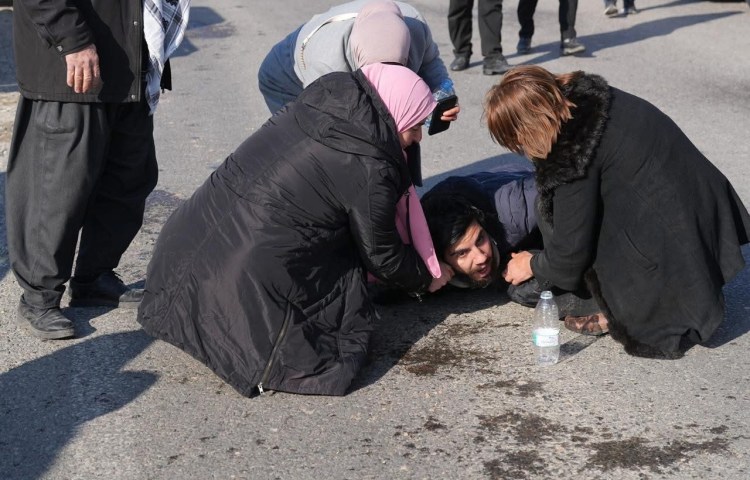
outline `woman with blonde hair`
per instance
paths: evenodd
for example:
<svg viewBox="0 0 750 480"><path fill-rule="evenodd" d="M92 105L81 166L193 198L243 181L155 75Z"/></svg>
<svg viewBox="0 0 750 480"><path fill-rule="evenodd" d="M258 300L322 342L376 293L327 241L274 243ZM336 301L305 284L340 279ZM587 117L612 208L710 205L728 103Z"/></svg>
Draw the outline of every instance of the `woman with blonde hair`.
<svg viewBox="0 0 750 480"><path fill-rule="evenodd" d="M724 318L723 286L746 265L740 248L750 240L750 216L729 181L692 143L669 117L647 101L608 85L602 77L578 71L557 76L536 65L512 68L485 96L485 116L493 139L513 152L527 156L535 165L538 192L538 217L545 247L539 253L521 252L514 254L503 276L515 286L534 277L542 289L591 292L599 311L581 318L566 316L566 327L579 331L609 331L631 354L680 356L689 345L707 341Z"/></svg>

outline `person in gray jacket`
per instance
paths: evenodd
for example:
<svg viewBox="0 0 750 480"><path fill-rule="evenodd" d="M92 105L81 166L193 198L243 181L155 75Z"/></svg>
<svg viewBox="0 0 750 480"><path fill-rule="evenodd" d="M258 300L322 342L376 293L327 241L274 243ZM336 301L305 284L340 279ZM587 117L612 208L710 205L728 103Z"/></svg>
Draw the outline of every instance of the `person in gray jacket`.
<svg viewBox="0 0 750 480"><path fill-rule="evenodd" d="M277 112L282 106L296 98L303 89L322 75L336 71L352 72L367 64L378 62L402 64L418 74L434 92L449 76L427 24L419 12L412 6L406 3L387 0L357 0L336 6L323 13L316 15L274 46L261 64L258 75L259 88L271 113ZM455 120L458 111L458 107L446 113L445 119Z"/></svg>

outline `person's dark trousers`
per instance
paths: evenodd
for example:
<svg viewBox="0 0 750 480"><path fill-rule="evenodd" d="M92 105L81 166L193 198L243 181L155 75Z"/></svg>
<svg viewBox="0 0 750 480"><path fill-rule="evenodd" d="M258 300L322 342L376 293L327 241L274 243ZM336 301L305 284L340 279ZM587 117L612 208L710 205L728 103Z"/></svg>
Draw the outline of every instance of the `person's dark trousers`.
<svg viewBox="0 0 750 480"><path fill-rule="evenodd" d="M561 34L561 39L576 38L575 21L577 13L577 6L578 0L559 0L559 6L558 15ZM520 26L519 37L530 38L533 36L535 29L533 17L537 6L538 0L519 0L517 8L517 15Z"/></svg>
<svg viewBox="0 0 750 480"><path fill-rule="evenodd" d="M501 39L501 30L503 17L502 10L502 0L478 0L478 22L482 56L487 57L498 56L502 54ZM450 0L449 4L448 19L449 34L454 48L453 52L457 56L463 55L471 57L472 51L472 12L474 0Z"/></svg>
<svg viewBox="0 0 750 480"><path fill-rule="evenodd" d="M560 0L559 5L559 12L558 12L561 35L561 39L567 39L576 38L577 34L575 28L575 23L577 12L577 8L578 0Z"/></svg>
<svg viewBox="0 0 750 480"><path fill-rule="evenodd" d="M115 268L142 224L146 198L156 185L158 174L153 137L153 120L145 103L99 104L48 102L21 98L18 106L7 173L6 192L7 236L11 267L20 286L26 303L37 308L51 308L60 304L65 282L70 279L79 231L80 244L76 268L76 277L91 278Z"/></svg>
<svg viewBox="0 0 750 480"><path fill-rule="evenodd" d="M528 38L532 38L535 31L535 27L533 18L538 0L519 0L517 7L517 17L521 27L519 31L519 37Z"/></svg>

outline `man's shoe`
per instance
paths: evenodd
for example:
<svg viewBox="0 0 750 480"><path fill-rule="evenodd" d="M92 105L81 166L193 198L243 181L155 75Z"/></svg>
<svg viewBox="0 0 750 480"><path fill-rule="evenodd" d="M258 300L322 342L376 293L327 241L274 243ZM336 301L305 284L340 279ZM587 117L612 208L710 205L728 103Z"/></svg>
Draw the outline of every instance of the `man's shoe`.
<svg viewBox="0 0 750 480"><path fill-rule="evenodd" d="M491 75L500 74L507 72L511 67L506 60L504 56L500 55L501 56L488 57L484 59L483 64L483 74L487 75Z"/></svg>
<svg viewBox="0 0 750 480"><path fill-rule="evenodd" d="M131 288L124 284L120 278L112 271L108 271L98 276L95 280L88 282L82 282L73 278L70 282L70 306L75 307L97 307L101 306L112 307L135 308L140 304L144 293L143 289L137 289Z"/></svg>
<svg viewBox="0 0 750 480"><path fill-rule="evenodd" d="M606 2L605 7L604 14L610 17L615 16L618 14L618 10L615 2Z"/></svg>
<svg viewBox="0 0 750 480"><path fill-rule="evenodd" d="M561 43L561 54L565 56L584 52L586 49L586 47L574 38L569 38L567 39L563 39Z"/></svg>
<svg viewBox="0 0 750 480"><path fill-rule="evenodd" d="M623 12L625 15L638 14L639 12L634 5L623 9Z"/></svg>
<svg viewBox="0 0 750 480"><path fill-rule="evenodd" d="M531 37L520 37L517 46L517 54L526 54L530 53L531 49Z"/></svg>
<svg viewBox="0 0 750 480"><path fill-rule="evenodd" d="M467 69L469 65L470 56L466 55L457 55L451 63L449 68L453 71L461 71Z"/></svg>
<svg viewBox="0 0 750 480"><path fill-rule="evenodd" d="M59 307L45 308L36 308L26 304L22 299L19 305L16 319L19 325L32 335L38 338L48 340L69 338L74 336L74 327L72 322L68 318L64 316Z"/></svg>

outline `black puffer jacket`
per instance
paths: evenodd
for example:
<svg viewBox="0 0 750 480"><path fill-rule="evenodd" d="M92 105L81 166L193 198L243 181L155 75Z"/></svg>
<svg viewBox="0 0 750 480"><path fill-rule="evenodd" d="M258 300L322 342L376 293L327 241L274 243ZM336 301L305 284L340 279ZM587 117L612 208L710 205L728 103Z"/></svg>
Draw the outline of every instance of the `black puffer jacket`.
<svg viewBox="0 0 750 480"><path fill-rule="evenodd" d="M181 348L203 362L244 395L251 396L260 383L264 388L297 393L342 395L364 362L376 312L366 293L366 269L387 282L410 291L424 291L432 278L416 252L401 242L394 221L397 201L411 184L393 118L360 71L353 73L331 73L312 84L291 104L245 141L165 224L148 269L145 296L137 318L146 331Z"/></svg>
<svg viewBox="0 0 750 480"><path fill-rule="evenodd" d="M544 288L554 285L567 290L577 289L585 281L609 319L611 335L625 345L627 352L646 355L677 351L683 337L697 343L707 341L724 318L722 287L745 266L740 246L750 241L750 216L727 178L705 158L670 118L646 101L610 86L597 75L583 75L562 90L565 96L576 105L547 158L536 162L541 216L553 224L552 239L545 238L544 252L534 256L531 265L535 276Z"/></svg>
<svg viewBox="0 0 750 480"><path fill-rule="evenodd" d="M148 57L143 36L143 0L15 0L14 5L14 43L17 81L22 95L28 99L67 102L127 102L140 101L142 94L143 68ZM65 55L79 51L92 42L95 46L100 59L102 86L96 90L85 94L76 94L66 83L66 68ZM171 88L168 66L162 78L162 87Z"/></svg>

